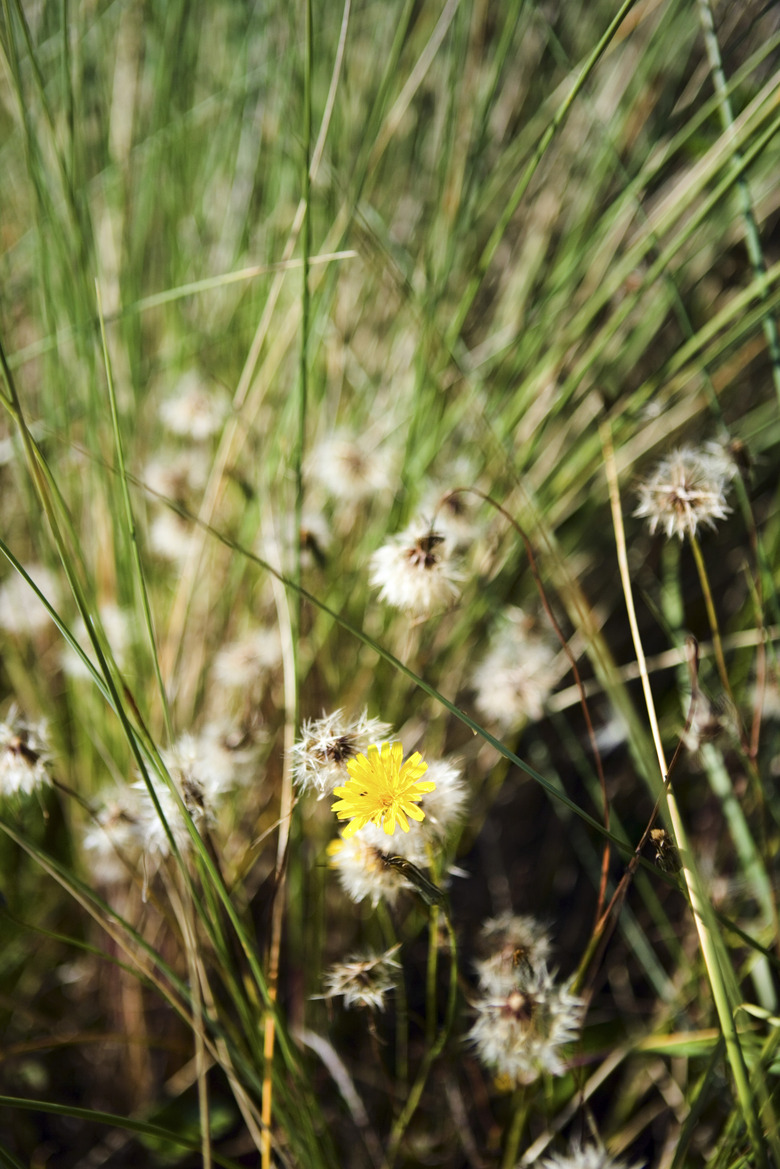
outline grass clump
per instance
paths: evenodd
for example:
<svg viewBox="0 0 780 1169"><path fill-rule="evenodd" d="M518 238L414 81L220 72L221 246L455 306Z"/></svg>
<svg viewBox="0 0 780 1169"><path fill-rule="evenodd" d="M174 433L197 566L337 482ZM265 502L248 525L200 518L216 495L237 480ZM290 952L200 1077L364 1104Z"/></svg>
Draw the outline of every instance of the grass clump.
<svg viewBox="0 0 780 1169"><path fill-rule="evenodd" d="M137 4L34 8L6 0L0 22L4 195L0 296L0 588L1 1160L3 1164L368 1166L767 1167L778 1163L778 596L777 172L778 31L771 8L680 3L360 5Z"/></svg>

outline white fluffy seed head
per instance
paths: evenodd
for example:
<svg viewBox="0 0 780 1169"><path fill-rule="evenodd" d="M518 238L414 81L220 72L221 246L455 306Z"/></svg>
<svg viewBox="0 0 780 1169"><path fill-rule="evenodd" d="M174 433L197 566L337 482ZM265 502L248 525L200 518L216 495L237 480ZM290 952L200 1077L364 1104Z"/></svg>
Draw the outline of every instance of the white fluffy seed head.
<svg viewBox="0 0 780 1169"><path fill-rule="evenodd" d="M148 462L144 470L144 483L155 493L163 498L183 502L190 500L202 491L207 481L210 465L207 454L203 449L191 447L180 451L164 451Z"/></svg>
<svg viewBox="0 0 780 1169"><path fill-rule="evenodd" d="M112 602L107 602L99 606L100 621L115 660L120 669L124 666L127 651L132 641L132 621L129 613ZM62 668L70 678L91 679L91 674L81 658L70 645L65 645L62 654ZM74 624L72 630L73 636L89 657L94 660L94 650L83 619L79 617Z"/></svg>
<svg viewBox="0 0 780 1169"><path fill-rule="evenodd" d="M325 975L323 998L343 997L345 1008L357 1007L383 1010L385 995L397 985L396 971L400 969L400 965L394 958L401 945L398 945L381 954L354 954L347 962L334 964Z"/></svg>
<svg viewBox="0 0 780 1169"><path fill-rule="evenodd" d="M424 778L436 784L434 790L424 794L418 803L426 818L415 826L427 844L436 845L442 842L450 830L465 814L468 791L460 766L454 762L445 760L427 760L428 768Z"/></svg>
<svg viewBox="0 0 780 1169"><path fill-rule="evenodd" d="M392 606L415 617L426 617L450 607L460 596L459 582L463 580L463 572L453 558L451 542L439 532L433 532L423 519L392 538L373 553L370 563L370 584L380 589L380 598Z"/></svg>
<svg viewBox="0 0 780 1169"><path fill-rule="evenodd" d="M533 631L530 619L518 608L510 607L505 610L491 638L490 649L472 675L476 707L485 718L506 730L515 729L527 721L542 718L545 703L557 679L555 664L556 653L549 640Z"/></svg>
<svg viewBox="0 0 780 1169"><path fill-rule="evenodd" d="M162 402L159 412L162 423L170 432L200 442L209 438L220 430L227 412L225 403L203 384L200 377L194 370L183 376L173 394Z"/></svg>
<svg viewBox="0 0 780 1169"><path fill-rule="evenodd" d="M489 995L498 996L508 994L524 974L537 968L546 968L551 946L546 928L533 917L516 915L507 912L484 922L481 933L481 947L486 956L475 963L481 989Z"/></svg>
<svg viewBox="0 0 780 1169"><path fill-rule="evenodd" d="M578 1143L574 1143L567 1153L550 1155L535 1163L542 1169L629 1169L626 1162L613 1157L604 1149L594 1145L582 1145ZM632 1169L642 1169L643 1162L639 1162L629 1168Z"/></svg>
<svg viewBox="0 0 780 1169"><path fill-rule="evenodd" d="M495 1073L498 1078L510 1085L531 1083L543 1074L559 1076L567 1071L562 1049L579 1037L584 1007L582 999L570 994L566 987L556 985L549 971L542 966L522 971L510 989L502 995L486 994L475 1003L477 1018L469 1034L481 1061Z"/></svg>
<svg viewBox="0 0 780 1169"><path fill-rule="evenodd" d="M247 691L255 691L281 663L281 642L277 628L248 630L244 635L222 647L214 657L213 679L224 689Z"/></svg>
<svg viewBox="0 0 780 1169"><path fill-rule="evenodd" d="M381 447L367 447L366 443L345 431L339 431L319 442L312 450L307 462L307 475L331 497L345 504L356 504L388 491L392 483L394 459L389 450Z"/></svg>
<svg viewBox="0 0 780 1169"><path fill-rule="evenodd" d="M140 817L141 794L131 786L119 792L116 792L100 811L95 822L85 831L82 842L85 861L95 883L101 886L110 887L124 883L137 866L139 858L144 850L143 823Z"/></svg>
<svg viewBox="0 0 780 1169"><path fill-rule="evenodd" d="M187 559L194 544L193 526L178 514L166 509L155 516L149 527L149 545L158 557L176 563L180 563Z"/></svg>
<svg viewBox="0 0 780 1169"><path fill-rule="evenodd" d="M369 839L372 834L363 829L348 839L338 838L329 845L328 852L331 867L336 870L340 884L350 899L357 903L368 899L375 908L381 900L394 905L400 891L411 886L396 868L387 864L384 851Z"/></svg>
<svg viewBox="0 0 780 1169"><path fill-rule="evenodd" d="M16 708L12 707L5 722L0 723L0 797L30 796L35 790L51 784L49 772L50 755L44 722L30 723L23 719Z"/></svg>
<svg viewBox="0 0 780 1169"><path fill-rule="evenodd" d="M717 520L724 520L731 510L726 501L726 488L736 473L736 466L727 452L716 444L709 444L703 448L681 447L659 463L654 472L638 488L638 505L633 515L648 519L651 533L661 528L669 539L675 535L681 540L686 536L694 536L700 524L715 528Z"/></svg>
<svg viewBox="0 0 780 1169"><path fill-rule="evenodd" d="M162 752L163 762L190 817L197 828L204 828L214 821L220 802L236 783L236 758L223 742L222 737L206 728L199 736L188 733L183 734L170 749ZM144 781L140 780L133 785L139 796L138 819L146 852L157 863L171 852L169 837ZM179 850L185 852L189 849L191 837L178 801L168 785L160 776L150 771L150 778L164 817Z"/></svg>
<svg viewBox="0 0 780 1169"><path fill-rule="evenodd" d="M366 751L370 745L389 740L392 734L392 726L377 719L369 718L366 710L356 719L350 719L339 709L317 720L307 720L303 725L299 739L292 748L293 777L300 792L315 791L320 798L333 792L335 788L348 781L347 761Z"/></svg>

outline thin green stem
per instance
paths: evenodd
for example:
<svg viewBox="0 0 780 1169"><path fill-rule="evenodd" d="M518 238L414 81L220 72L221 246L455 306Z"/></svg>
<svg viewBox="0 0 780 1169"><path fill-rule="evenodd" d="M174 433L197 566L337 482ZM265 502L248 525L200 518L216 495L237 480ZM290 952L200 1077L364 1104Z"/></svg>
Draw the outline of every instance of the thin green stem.
<svg viewBox="0 0 780 1169"><path fill-rule="evenodd" d="M308 389L308 357L310 322L310 287L311 218L310 209L311 188L312 106L311 86L313 63L312 25L312 0L304 0L305 25L304 34L303 151L302 186L303 217L301 235L302 266L301 303L301 339L299 355L297 430L294 454L295 491L293 546L293 579L301 586L301 537L304 495L303 467ZM300 592L296 592L292 600L290 639L290 667L285 676L286 712L285 742L286 760L280 805L280 824L277 851L277 886L273 908L268 969L268 997L275 1003L285 903L287 872L285 858L289 843L290 819L293 810L291 752L299 721L300 689L300 646L302 622L302 600ZM262 1114L263 1136L261 1156L262 1169L271 1169L273 1082L272 1073L277 1021L276 1011L266 1013L264 1028L264 1053L265 1069L262 1096Z"/></svg>
<svg viewBox="0 0 780 1169"><path fill-rule="evenodd" d="M666 805L682 862L682 872L716 1009L724 1039L738 1099L742 1109L757 1162L761 1169L769 1169L766 1147L749 1080L746 1062L732 1012L738 1004L730 1002L727 984L734 984L733 970L728 969L728 954L715 937L717 929L712 909L704 893L685 826L680 814L673 790L666 793ZM617 474L610 436L607 428L603 427L602 436L615 532L617 554L627 613L637 660L640 664L642 685L662 779L668 774L634 603L623 524Z"/></svg>
<svg viewBox="0 0 780 1169"><path fill-rule="evenodd" d="M213 1165L207 1071L208 1067L203 1034L204 1012L199 970L198 942L192 903L186 892L182 895L176 886L175 877L168 882L168 893L181 926L188 972L192 1003L197 1087L201 1135L201 1155L204 1169L210 1169Z"/></svg>
<svg viewBox="0 0 780 1169"><path fill-rule="evenodd" d="M388 1150L384 1169L392 1169L398 1154L402 1138L421 1098L433 1064L443 1050L453 1025L457 1000L458 972L456 939L449 916L445 912L444 919L447 927L450 950L450 977L448 998L444 1022L433 1044L428 1047L417 1076L409 1092L405 1106L393 1126L388 1145Z"/></svg>
<svg viewBox="0 0 780 1169"><path fill-rule="evenodd" d="M299 381L295 459L295 482L296 488L294 548L295 552L295 580L301 584L301 533L304 496L303 468L308 392L308 358L310 327L310 287L309 283L311 242L311 161L312 137L312 79L313 59L312 0L304 0L305 26L304 92L303 97L303 153L302 186L303 218L301 232L301 254L302 264L301 287L301 340L299 356ZM301 600L299 594L296 600L295 640L300 637Z"/></svg>
<svg viewBox="0 0 780 1169"><path fill-rule="evenodd" d="M159 1125L106 1112L76 1106L70 1103L58 1104L38 1099L31 1099L2 1095L0 1099L0 1108L21 1109L65 1117L70 1121L76 1119L83 1120L91 1124L101 1124L135 1133L165 1144L169 1143L197 1153L201 1149L199 1140L185 1136L173 1129L165 1128ZM214 1162L228 1169L241 1169L239 1163L231 1158L214 1153Z"/></svg>
<svg viewBox="0 0 780 1169"><path fill-rule="evenodd" d="M428 954L426 982L426 1022L425 1037L427 1046L431 1046L434 1042L436 1026L437 998L436 989L438 962L438 928L439 906L431 906L429 925Z"/></svg>
<svg viewBox="0 0 780 1169"><path fill-rule="evenodd" d="M405 1096L409 1077L409 1015L405 981L403 975L399 979L395 989L396 1078L399 1092ZM377 915L382 932L386 949L390 949L398 943L398 937L392 919L385 902L381 899L377 906Z"/></svg>
<svg viewBox="0 0 780 1169"><path fill-rule="evenodd" d="M731 701L734 710L737 711L728 675L717 616L707 571L699 541L694 532L690 534L690 543L699 578L712 636L713 649L719 675L725 692ZM740 723L740 731L743 738L744 734Z"/></svg>
<svg viewBox="0 0 780 1169"><path fill-rule="evenodd" d="M160 665L151 607L138 542L136 525L129 491L111 361L109 355L99 282L95 281L96 295L104 359L120 485L125 515L127 533L136 576L136 585L143 612L145 625L150 645L154 670L161 702L168 742L173 742L174 736L169 703Z"/></svg>
<svg viewBox="0 0 780 1169"><path fill-rule="evenodd" d="M529 1109L529 1094L525 1085L516 1089L512 1097L513 1108L510 1127L507 1136L501 1163L501 1169L512 1169L517 1163L518 1151Z"/></svg>

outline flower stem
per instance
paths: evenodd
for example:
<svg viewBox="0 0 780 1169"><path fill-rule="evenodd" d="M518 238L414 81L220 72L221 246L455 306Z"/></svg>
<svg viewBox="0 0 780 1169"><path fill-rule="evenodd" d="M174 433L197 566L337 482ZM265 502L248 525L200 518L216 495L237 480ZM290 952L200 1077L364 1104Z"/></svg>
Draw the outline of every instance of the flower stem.
<svg viewBox="0 0 780 1169"><path fill-rule="evenodd" d="M436 991L438 945L438 931L439 911L438 906L432 906L429 923L429 941L426 986L426 1046L430 1047L433 1043L435 1038L437 998Z"/></svg>
<svg viewBox="0 0 780 1169"><path fill-rule="evenodd" d="M455 935L449 917L445 911L444 918L448 932L451 959L449 992L444 1023L435 1040L428 1048L417 1076L410 1090L404 1108L393 1126L388 1144L388 1149L384 1169L391 1169L395 1162L404 1133L419 1103L429 1075L432 1065L443 1049L451 1030L454 1019L457 996L458 971L457 962L457 945Z"/></svg>
<svg viewBox="0 0 780 1169"><path fill-rule="evenodd" d="M409 1076L408 1055L409 1024L408 1013L408 1003L404 978L401 976L395 989L396 1009L396 1078L400 1091L405 1094ZM390 913L384 901L380 900L377 907L377 913L387 950L399 941Z"/></svg>
<svg viewBox="0 0 780 1169"><path fill-rule="evenodd" d="M528 1113L528 1093L525 1086L519 1086L512 1095L513 1109L511 1123L501 1163L501 1169L512 1169L517 1163L517 1157L519 1145Z"/></svg>
<svg viewBox="0 0 780 1169"><path fill-rule="evenodd" d="M757 1165L762 1169L769 1169L764 1138L749 1081L748 1072L733 1015L737 1003L730 1003L727 983L734 981L727 953L717 934L712 908L706 899L674 793L669 789L666 798L668 814L675 836L682 863L682 872L722 1032L739 1102L746 1124ZM605 426L601 431L612 509L618 561L628 617L642 682L648 714L662 778L668 773L634 605L620 501L616 466L609 431Z"/></svg>
<svg viewBox="0 0 780 1169"><path fill-rule="evenodd" d="M718 622L707 571L699 541L694 533L690 533L690 542L702 590L703 597L712 634L714 652L719 673L724 690L733 701L733 697L727 671Z"/></svg>
<svg viewBox="0 0 780 1169"><path fill-rule="evenodd" d="M289 752L294 741L299 719L299 659L302 618L301 571L301 534L303 505L303 462L308 384L308 345L310 326L310 299L309 276L311 241L310 196L311 192L312 100L311 82L313 65L312 0L304 0L305 23L304 40L303 142L304 152L302 177L303 193L301 320L301 335L298 400L298 425L294 456L295 486L295 517L293 537L293 578L298 587L294 597L292 617L292 666L288 689L286 739L288 764L285 769L280 810L280 827L277 856L277 875L279 884L274 904L268 978L270 996L276 1002L282 929L285 905L284 888L286 873L285 856L289 838L289 824L293 806L291 769ZM273 1075L272 1068L275 1043L275 1014L270 1011L266 1014L264 1028L264 1076L262 1088L262 1114L263 1130L262 1169L271 1169Z"/></svg>

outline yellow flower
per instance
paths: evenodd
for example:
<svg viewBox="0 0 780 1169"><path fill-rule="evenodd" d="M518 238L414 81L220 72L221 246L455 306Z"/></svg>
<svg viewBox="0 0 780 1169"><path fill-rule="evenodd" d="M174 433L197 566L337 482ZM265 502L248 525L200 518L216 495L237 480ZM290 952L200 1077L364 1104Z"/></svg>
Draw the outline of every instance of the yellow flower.
<svg viewBox="0 0 780 1169"><path fill-rule="evenodd" d="M343 831L343 837L348 838L367 824L382 825L386 834L393 835L397 822L405 833L409 831L408 817L421 822L425 814L417 805L424 795L435 788L435 782L420 780L428 766L416 751L403 763L403 749L400 742L369 746L366 755L360 754L345 762L350 778L344 786L335 788L334 794L341 797L332 807L339 819L351 821Z"/></svg>

